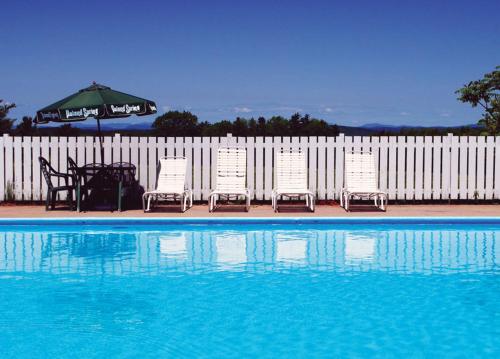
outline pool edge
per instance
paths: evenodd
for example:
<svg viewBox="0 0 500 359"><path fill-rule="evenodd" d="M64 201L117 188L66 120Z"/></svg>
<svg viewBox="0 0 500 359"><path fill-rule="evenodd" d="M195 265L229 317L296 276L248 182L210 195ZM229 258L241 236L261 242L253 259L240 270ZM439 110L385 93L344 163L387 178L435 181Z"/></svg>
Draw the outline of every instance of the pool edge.
<svg viewBox="0 0 500 359"><path fill-rule="evenodd" d="M104 218L100 217L70 218L59 217L49 218L0 218L0 226L19 225L120 225L152 225L213 224L329 224L500 224L500 216L474 217L422 217L417 217L216 217L208 218L204 217L176 218L170 217L160 218L156 217L152 218L136 217Z"/></svg>

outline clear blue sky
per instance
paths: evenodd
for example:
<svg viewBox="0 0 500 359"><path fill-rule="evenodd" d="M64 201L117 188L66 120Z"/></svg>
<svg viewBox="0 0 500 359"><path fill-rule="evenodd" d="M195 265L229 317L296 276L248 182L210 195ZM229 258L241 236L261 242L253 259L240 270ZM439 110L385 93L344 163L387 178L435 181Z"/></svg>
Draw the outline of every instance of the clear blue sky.
<svg viewBox="0 0 500 359"><path fill-rule="evenodd" d="M500 63L500 1L234 1L10 1L2 3L0 29L2 51L0 69L0 98L17 103L13 116L33 115L36 110L96 81L126 92L155 100L161 112L167 109L190 110L202 120L213 121L253 116L288 115L297 111L320 117L330 122L353 125L375 122L391 124L448 125L474 123L481 112L457 101L454 91L470 80L477 79ZM128 121L145 121L143 117Z"/></svg>

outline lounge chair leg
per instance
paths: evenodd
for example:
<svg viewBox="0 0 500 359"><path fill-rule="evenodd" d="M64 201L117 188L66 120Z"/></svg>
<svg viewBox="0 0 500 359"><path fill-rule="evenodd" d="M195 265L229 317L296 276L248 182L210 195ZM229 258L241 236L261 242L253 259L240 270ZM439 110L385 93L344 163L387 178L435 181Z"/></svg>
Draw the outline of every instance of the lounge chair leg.
<svg viewBox="0 0 500 359"><path fill-rule="evenodd" d="M152 205L151 207L151 202L155 200L154 196L150 195L148 197L147 203L147 207L146 211L151 211Z"/></svg>

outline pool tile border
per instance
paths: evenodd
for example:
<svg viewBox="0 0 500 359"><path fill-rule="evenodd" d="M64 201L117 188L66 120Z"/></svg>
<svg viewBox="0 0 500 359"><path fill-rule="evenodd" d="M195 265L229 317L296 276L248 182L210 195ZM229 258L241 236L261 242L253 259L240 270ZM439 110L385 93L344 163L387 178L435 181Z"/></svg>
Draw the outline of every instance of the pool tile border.
<svg viewBox="0 0 500 359"><path fill-rule="evenodd" d="M154 218L132 217L110 218L91 217L83 218L64 218L60 217L48 218L0 218L0 226L27 225L66 225L70 226L83 225L193 225L266 224L270 225L279 224L340 224L344 225L367 224L500 224L500 216L494 217L228 217L210 218L202 217L180 218Z"/></svg>

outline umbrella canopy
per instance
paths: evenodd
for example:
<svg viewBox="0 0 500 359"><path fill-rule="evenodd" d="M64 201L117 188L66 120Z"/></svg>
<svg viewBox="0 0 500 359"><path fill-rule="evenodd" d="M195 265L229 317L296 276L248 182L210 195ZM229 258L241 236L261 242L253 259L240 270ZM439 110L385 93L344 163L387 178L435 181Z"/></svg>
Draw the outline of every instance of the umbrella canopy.
<svg viewBox="0 0 500 359"><path fill-rule="evenodd" d="M64 122L83 121L90 117L97 119L121 118L133 115L143 116L156 113L156 104L152 101L113 90L109 87L94 83L92 85L77 92L55 103L43 108L37 112L35 123L41 124L51 122Z"/></svg>
<svg viewBox="0 0 500 359"><path fill-rule="evenodd" d="M69 122L82 121L88 118L95 118L97 121L100 146L101 162L103 162L104 155L103 142L100 126L100 119L123 118L132 115L144 116L156 113L156 104L152 101L113 90L109 87L94 83L92 85L73 94L38 111L34 122L38 124L42 124L50 122Z"/></svg>

